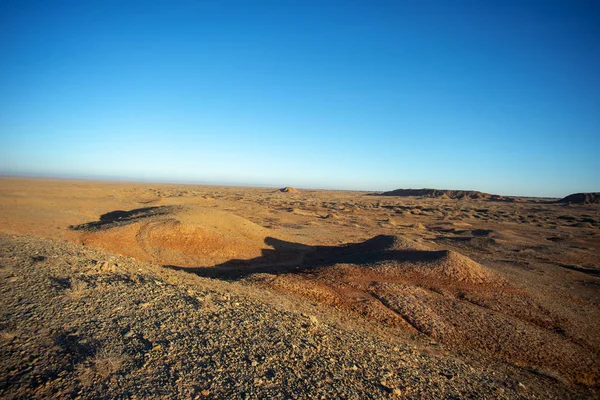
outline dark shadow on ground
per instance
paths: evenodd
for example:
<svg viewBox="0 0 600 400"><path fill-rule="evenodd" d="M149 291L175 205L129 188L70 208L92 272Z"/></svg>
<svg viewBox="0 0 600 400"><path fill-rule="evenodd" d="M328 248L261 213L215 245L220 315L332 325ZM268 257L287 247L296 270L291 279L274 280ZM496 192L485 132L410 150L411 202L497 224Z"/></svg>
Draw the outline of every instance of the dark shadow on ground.
<svg viewBox="0 0 600 400"><path fill-rule="evenodd" d="M70 225L68 229L80 231L97 231L104 230L119 226L130 224L139 220L156 216L169 214L173 211L174 207L170 206L157 206L155 207L148 207L135 209L127 211L117 210L106 213L100 216L99 220L78 225Z"/></svg>
<svg viewBox="0 0 600 400"><path fill-rule="evenodd" d="M363 242L346 244L338 246L310 246L269 237L265 238L265 243L274 249L264 249L261 256L250 260L242 260L234 259L212 267L185 267L170 265L165 265L166 268L194 273L203 277L216 278L226 280L235 280L242 279L252 274L261 273L280 274L294 272L307 272L318 268L341 264L370 265L388 261L406 261L415 262L436 260L444 256L447 250L435 251L405 250L393 249L396 237L388 235L379 235Z"/></svg>
<svg viewBox="0 0 600 400"><path fill-rule="evenodd" d="M600 276L600 271L597 267L591 266L570 265L566 264L559 263L557 265L563 268L567 269L584 273L589 275L596 276Z"/></svg>

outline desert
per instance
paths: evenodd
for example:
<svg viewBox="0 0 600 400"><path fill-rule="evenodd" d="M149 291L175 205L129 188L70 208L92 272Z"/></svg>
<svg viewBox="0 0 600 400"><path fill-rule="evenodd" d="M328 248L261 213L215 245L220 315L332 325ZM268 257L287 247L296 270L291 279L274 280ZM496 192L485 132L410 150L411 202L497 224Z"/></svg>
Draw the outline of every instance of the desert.
<svg viewBox="0 0 600 400"><path fill-rule="evenodd" d="M0 12L0 399L245 399L600 399L600 2L592 0L512 1L157 0L143 1L4 0Z"/></svg>
<svg viewBox="0 0 600 400"><path fill-rule="evenodd" d="M1 284L1 395L5 398L96 398L103 397L226 398L431 398L466 397L489 398L591 398L598 397L600 334L600 205L589 203L594 195L578 196L582 201L541 198L506 199L462 191L408 192L368 192L165 184L12 178L0 178Z"/></svg>

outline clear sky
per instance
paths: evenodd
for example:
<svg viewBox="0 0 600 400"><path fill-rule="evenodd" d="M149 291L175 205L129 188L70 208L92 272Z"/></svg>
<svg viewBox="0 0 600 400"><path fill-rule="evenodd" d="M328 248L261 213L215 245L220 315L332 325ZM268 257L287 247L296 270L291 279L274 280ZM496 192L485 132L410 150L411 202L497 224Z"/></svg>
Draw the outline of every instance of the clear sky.
<svg viewBox="0 0 600 400"><path fill-rule="evenodd" d="M473 189L502 194L555 196L584 191L600 191L600 1L338 1L279 0L267 1L33 1L0 1L0 173L99 178L378 190L430 187L449 189Z"/></svg>

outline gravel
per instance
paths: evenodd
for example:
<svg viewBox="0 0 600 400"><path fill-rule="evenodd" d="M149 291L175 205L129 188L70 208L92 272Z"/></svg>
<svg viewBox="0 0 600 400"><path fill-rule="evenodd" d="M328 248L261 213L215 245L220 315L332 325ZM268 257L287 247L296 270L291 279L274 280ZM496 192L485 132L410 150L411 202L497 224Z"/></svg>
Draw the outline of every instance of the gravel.
<svg viewBox="0 0 600 400"><path fill-rule="evenodd" d="M507 365L460 357L435 346L425 347L415 342L357 326L351 328L331 315L312 313L274 294L258 292L259 288L204 278L92 249L51 240L0 234L0 398L190 398L270 398L293 399L316 398L567 398L598 397L596 389L569 386L545 376Z"/></svg>

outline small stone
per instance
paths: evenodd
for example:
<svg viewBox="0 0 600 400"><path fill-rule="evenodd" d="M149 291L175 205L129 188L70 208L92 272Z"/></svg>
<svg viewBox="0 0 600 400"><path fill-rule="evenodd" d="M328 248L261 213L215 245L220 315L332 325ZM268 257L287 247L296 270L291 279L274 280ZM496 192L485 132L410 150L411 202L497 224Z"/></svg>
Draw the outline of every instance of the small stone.
<svg viewBox="0 0 600 400"><path fill-rule="evenodd" d="M135 333L134 332L130 330L131 331L127 331L129 332L125 333L123 337L126 338L126 339L131 337L135 335Z"/></svg>

